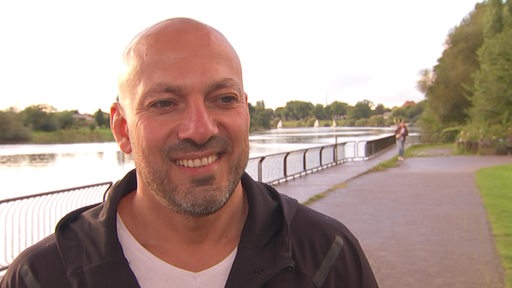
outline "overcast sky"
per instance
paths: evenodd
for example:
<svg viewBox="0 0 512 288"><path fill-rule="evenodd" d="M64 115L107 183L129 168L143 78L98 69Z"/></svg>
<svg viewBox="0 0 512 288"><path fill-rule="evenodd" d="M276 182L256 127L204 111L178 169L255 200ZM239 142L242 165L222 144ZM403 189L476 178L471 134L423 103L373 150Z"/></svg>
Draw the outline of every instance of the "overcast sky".
<svg viewBox="0 0 512 288"><path fill-rule="evenodd" d="M86 1L20 0L0 2L0 110L13 106L22 109L33 104L49 104L60 110L77 109L83 113L93 113L99 108L107 112L117 93L117 64L121 53L126 45L139 31L156 22L171 17L191 17L206 23L223 32L237 50L243 64L245 89L249 96L249 102L264 101L266 106L274 109L291 100L300 100L320 104L342 101L351 104L367 99L376 104L381 103L388 107L400 105L407 100L420 101L424 97L416 88L416 82L422 69L433 67L441 55L446 36L475 7L477 0L387 0L350 1L346 0L323 1L277 0L252 1L232 0L194 1L173 0L117 1L90 0Z"/></svg>

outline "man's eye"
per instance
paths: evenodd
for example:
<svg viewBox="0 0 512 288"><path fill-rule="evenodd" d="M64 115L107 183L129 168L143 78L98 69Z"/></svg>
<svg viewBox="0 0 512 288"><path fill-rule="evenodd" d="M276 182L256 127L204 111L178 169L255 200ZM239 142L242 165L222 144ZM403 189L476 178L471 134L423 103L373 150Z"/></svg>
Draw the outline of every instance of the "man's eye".
<svg viewBox="0 0 512 288"><path fill-rule="evenodd" d="M157 101L150 104L149 107L152 108L161 109L165 108L169 108L173 106L174 106L174 102L170 100L160 100L162 101Z"/></svg>
<svg viewBox="0 0 512 288"><path fill-rule="evenodd" d="M216 100L222 104L229 104L236 103L238 99L236 96L230 95L227 95L220 97Z"/></svg>

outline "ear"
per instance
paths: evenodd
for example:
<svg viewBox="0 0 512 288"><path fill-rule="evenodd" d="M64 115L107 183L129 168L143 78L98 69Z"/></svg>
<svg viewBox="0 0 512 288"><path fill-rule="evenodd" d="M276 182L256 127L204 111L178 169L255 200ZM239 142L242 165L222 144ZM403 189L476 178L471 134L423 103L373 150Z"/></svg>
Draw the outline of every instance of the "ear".
<svg viewBox="0 0 512 288"><path fill-rule="evenodd" d="M119 102L117 102L112 104L110 111L110 118L111 130L116 141L121 150L125 153L129 155L132 151L131 143L128 130L127 121L125 117L121 106Z"/></svg>

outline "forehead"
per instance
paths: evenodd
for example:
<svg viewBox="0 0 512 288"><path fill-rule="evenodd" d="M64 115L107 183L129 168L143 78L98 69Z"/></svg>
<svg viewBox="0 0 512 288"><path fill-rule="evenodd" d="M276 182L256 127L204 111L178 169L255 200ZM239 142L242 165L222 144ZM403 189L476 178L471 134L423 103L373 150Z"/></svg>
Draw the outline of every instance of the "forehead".
<svg viewBox="0 0 512 288"><path fill-rule="evenodd" d="M219 78L229 77L238 79L242 86L242 75L240 61L235 51L224 36L216 30L199 22L185 20L187 21L165 21L156 25L141 33L130 45L125 54L125 69L124 79L120 76L120 90L136 88L143 78L162 76L184 76L191 73L217 73ZM226 72L231 75L221 75ZM156 75L160 73L166 75Z"/></svg>
<svg viewBox="0 0 512 288"><path fill-rule="evenodd" d="M172 57L177 58L189 55L196 57L203 55L214 55L223 56L233 62L240 64L237 54L226 38L220 32L209 26L191 19L182 19L172 19L156 24L140 34L132 43L131 53L128 57L137 59L140 63L152 57Z"/></svg>

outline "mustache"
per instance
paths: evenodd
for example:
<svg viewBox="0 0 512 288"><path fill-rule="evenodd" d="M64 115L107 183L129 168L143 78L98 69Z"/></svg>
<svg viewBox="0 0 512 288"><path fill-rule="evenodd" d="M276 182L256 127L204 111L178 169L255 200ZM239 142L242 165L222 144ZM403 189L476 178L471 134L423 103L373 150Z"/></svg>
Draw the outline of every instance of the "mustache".
<svg viewBox="0 0 512 288"><path fill-rule="evenodd" d="M201 152L210 151L208 152L214 151L217 153L221 152L225 152L231 150L232 145L230 141L226 137L220 136L213 136L204 143L200 144L190 139L181 140L166 147L165 152L168 157L174 158L179 155L185 153Z"/></svg>

